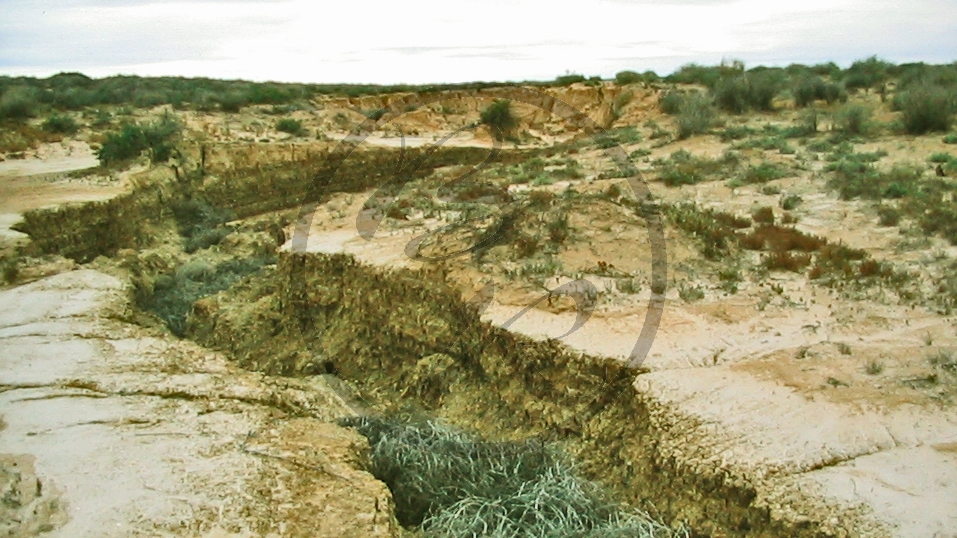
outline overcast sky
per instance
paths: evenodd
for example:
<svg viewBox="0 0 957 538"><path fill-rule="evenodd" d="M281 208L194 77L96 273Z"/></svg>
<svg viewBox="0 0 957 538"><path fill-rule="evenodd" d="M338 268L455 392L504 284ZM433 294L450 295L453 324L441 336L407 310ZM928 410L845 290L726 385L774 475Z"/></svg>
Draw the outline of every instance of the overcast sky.
<svg viewBox="0 0 957 538"><path fill-rule="evenodd" d="M686 62L716 64L724 58L744 60L748 66L835 61L842 66L874 54L896 63L911 61L947 63L957 60L957 0L799 0L788 2L769 0L611 0L570 2L562 0L392 0L211 0L192 2L157 2L145 0L0 0L0 74L46 76L62 71L79 71L95 77L117 74L200 76L301 82L410 83L548 79L566 72L608 76L625 69L669 73Z"/></svg>

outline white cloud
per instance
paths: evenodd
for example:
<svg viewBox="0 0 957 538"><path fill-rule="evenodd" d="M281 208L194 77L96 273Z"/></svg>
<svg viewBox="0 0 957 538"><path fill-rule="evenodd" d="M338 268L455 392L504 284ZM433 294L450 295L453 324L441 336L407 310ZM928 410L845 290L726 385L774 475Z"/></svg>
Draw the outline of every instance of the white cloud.
<svg viewBox="0 0 957 538"><path fill-rule="evenodd" d="M957 4L951 1L920 0L906 4L889 0L807 0L784 3L750 0L601 1L593 2L510 0L463 1L413 0L402 2L376 0L324 3L309 0L176 2L71 0L67 2L17 0L2 3L6 17L0 23L0 73L48 75L63 70L80 70L96 76L123 73L328 82L429 82L549 78L567 71L608 75L623 69L670 71L687 61L714 63L726 57L743 59L749 63L835 60L842 63L876 53L893 61L953 61L957 56Z"/></svg>

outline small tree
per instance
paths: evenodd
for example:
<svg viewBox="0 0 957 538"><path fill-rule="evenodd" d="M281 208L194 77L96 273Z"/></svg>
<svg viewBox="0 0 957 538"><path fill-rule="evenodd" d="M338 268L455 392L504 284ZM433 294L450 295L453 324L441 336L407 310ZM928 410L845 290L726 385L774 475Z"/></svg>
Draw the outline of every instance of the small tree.
<svg viewBox="0 0 957 538"><path fill-rule="evenodd" d="M715 113L711 100L703 94L698 92L695 92L685 97L680 107L677 119L678 133L678 139L684 139L697 134L703 134L709 131L714 121Z"/></svg>
<svg viewBox="0 0 957 538"><path fill-rule="evenodd" d="M301 121L290 118L284 118L277 121L276 128L279 131L288 133L297 136L303 135L304 131Z"/></svg>
<svg viewBox="0 0 957 538"><path fill-rule="evenodd" d="M615 81L618 85L622 85L631 84L644 81L642 75L634 71L627 70L619 72L615 75Z"/></svg>
<svg viewBox="0 0 957 538"><path fill-rule="evenodd" d="M22 86L16 86L8 89L0 96L0 119L6 118L20 120L26 119L35 115L35 111L37 104L34 89Z"/></svg>
<svg viewBox="0 0 957 538"><path fill-rule="evenodd" d="M865 105L856 103L844 105L836 114L835 121L840 131L847 135L865 135L871 130L872 126L871 119L873 112L871 108Z"/></svg>
<svg viewBox="0 0 957 538"><path fill-rule="evenodd" d="M517 126L518 122L512 113L510 100L496 100L483 110L480 115L480 122L492 128L495 138L501 140L509 136Z"/></svg>
<svg viewBox="0 0 957 538"><path fill-rule="evenodd" d="M896 105L902 112L904 128L909 134L923 134L930 131L939 131L946 132L953 122L957 106L957 96L940 86L928 84L921 84L901 94L896 100Z"/></svg>

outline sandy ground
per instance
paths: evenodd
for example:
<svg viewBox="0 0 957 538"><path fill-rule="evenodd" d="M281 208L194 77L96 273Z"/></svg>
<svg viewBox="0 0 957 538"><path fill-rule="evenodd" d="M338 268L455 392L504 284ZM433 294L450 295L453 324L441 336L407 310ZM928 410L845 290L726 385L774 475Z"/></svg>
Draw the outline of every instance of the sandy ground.
<svg viewBox="0 0 957 538"><path fill-rule="evenodd" d="M760 288L689 304L680 300L675 289L668 292L664 316L651 352L642 366L652 372L638 376L634 388L676 417L676 423L698 424L697 428L668 432L661 449L690 464L713 468L761 484L758 503L766 503L774 515L800 522L803 514L836 513L837 506L857 513L862 536L939 537L956 536L957 515L957 410L936 404L933 395L901 385L897 379L921 372L928 333L943 347L953 342L953 329L948 319L926 310L832 297L825 289L808 286L792 275L772 275L784 299L757 308ZM368 194L337 196L298 229L309 229L306 251L351 254L366 263L387 267L420 265L404 254L405 245L425 229L412 222L382 227L370 242L357 235L355 219ZM612 292L604 294L594 314L582 328L562 340L569 346L593 354L623 359L628 356L644 321L649 291L626 299ZM577 313L544 308L544 303L516 320L509 329L542 339L560 337L573 325ZM494 324L503 325L543 292L515 288L517 283L499 282L498 292L483 317ZM481 285L479 272L454 272L466 296ZM886 371L874 377L861 371L868 360L882 360ZM808 499L803 506L791 505L794 491ZM600 277L590 277L599 289L607 288Z"/></svg>
<svg viewBox="0 0 957 538"><path fill-rule="evenodd" d="M320 377L282 381L238 370L218 354L120 321L128 312L126 292L119 279L91 270L76 270L0 292L0 411L3 427L0 431L0 533L16 537L36 535L72 537L133 536L354 536L394 536L396 531L388 488L357 467L367 446L364 438L329 421L352 413Z"/></svg>

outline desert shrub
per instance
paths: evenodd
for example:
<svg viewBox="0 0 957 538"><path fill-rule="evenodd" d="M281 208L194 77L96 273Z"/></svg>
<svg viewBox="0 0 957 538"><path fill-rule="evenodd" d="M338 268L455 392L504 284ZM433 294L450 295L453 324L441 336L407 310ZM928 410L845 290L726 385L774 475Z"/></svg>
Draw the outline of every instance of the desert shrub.
<svg viewBox="0 0 957 538"><path fill-rule="evenodd" d="M770 181L784 177L788 174L786 169L778 165L767 162L763 162L756 166L751 166L747 168L741 177L741 181L747 184L766 183Z"/></svg>
<svg viewBox="0 0 957 538"><path fill-rule="evenodd" d="M285 132L296 136L300 136L305 132L301 121L290 118L282 118L276 122L276 129L281 132Z"/></svg>
<svg viewBox="0 0 957 538"><path fill-rule="evenodd" d="M730 214L720 212L709 209L702 209L691 203L662 205L662 211L668 222L697 239L702 244L702 252L707 259L715 260L727 255L736 238L735 229L744 228L751 226L749 219L742 219Z"/></svg>
<svg viewBox="0 0 957 538"><path fill-rule="evenodd" d="M770 207L765 206L756 209L752 213L752 218L754 222L764 224L774 224L775 220L773 209Z"/></svg>
<svg viewBox="0 0 957 538"><path fill-rule="evenodd" d="M850 159L840 161L828 169L833 171L833 176L828 182L829 187L838 190L840 197L847 200L859 197L869 199L892 198L900 198L916 191L918 182L923 172L917 168L899 165L886 172L879 172L872 164Z"/></svg>
<svg viewBox="0 0 957 538"><path fill-rule="evenodd" d="M714 122L715 116L714 108L710 100L704 95L697 92L686 97L681 107L677 118L678 136L679 139L684 139L697 134L703 134L708 132Z"/></svg>
<svg viewBox="0 0 957 538"><path fill-rule="evenodd" d="M792 87L792 93L796 107L801 108L807 107L812 105L819 100L823 100L830 104L839 101L843 102L847 100L847 93L841 85L833 82L826 82L819 76L805 76L797 80Z"/></svg>
<svg viewBox="0 0 957 538"><path fill-rule="evenodd" d="M670 90L663 93L659 99L659 108L665 113L671 115L675 115L679 113L686 97L686 93L678 90Z"/></svg>
<svg viewBox="0 0 957 538"><path fill-rule="evenodd" d="M773 69L764 69L760 70L754 69L747 74L748 82L750 87L749 92L749 104L751 108L761 111L769 111L773 110L773 99L779 92L783 85L783 80L778 71Z"/></svg>
<svg viewBox="0 0 957 538"><path fill-rule="evenodd" d="M170 115L165 115L160 121L146 124L124 124L119 132L108 133L101 147L97 152L97 156L103 166L116 164L137 157L145 150L149 150L152 163L164 162L170 158L174 149L176 140L182 128L178 120Z"/></svg>
<svg viewBox="0 0 957 538"><path fill-rule="evenodd" d="M875 56L862 60L856 61L847 69L842 74L844 83L846 87L851 89L868 88L876 87L883 83L887 80L889 69L895 66L885 61L880 60Z"/></svg>
<svg viewBox="0 0 957 538"><path fill-rule="evenodd" d="M813 104L815 100L822 99L825 91L825 84L823 79L817 75L813 77L803 77L796 82L792 89L792 94L795 102L795 106L802 108Z"/></svg>
<svg viewBox="0 0 957 538"><path fill-rule="evenodd" d="M780 206L783 210L788 211L793 210L803 202L803 200L801 196L794 194L787 194L781 198L780 202Z"/></svg>
<svg viewBox="0 0 957 538"><path fill-rule="evenodd" d="M957 134L947 134L949 135L945 135L942 139L942 142L946 144L957 144Z"/></svg>
<svg viewBox="0 0 957 538"><path fill-rule="evenodd" d="M754 129L745 125L733 125L727 127L719 133L719 137L724 141L738 140L746 138L758 132Z"/></svg>
<svg viewBox="0 0 957 538"><path fill-rule="evenodd" d="M605 149L620 145L633 144L642 140L643 136L639 130L634 126L629 125L624 127L608 130L597 136L597 140L596 144L598 148Z"/></svg>
<svg viewBox="0 0 957 538"><path fill-rule="evenodd" d="M571 230L567 213L562 212L555 215L555 217L549 221L547 227L550 241L557 244L563 244L569 236Z"/></svg>
<svg viewBox="0 0 957 538"><path fill-rule="evenodd" d="M726 175L737 168L740 162L738 156L732 152L728 152L718 159L712 159L705 157L697 157L684 150L679 150L672 153L669 160L657 162L659 177L667 186L675 186L700 183L720 175Z"/></svg>
<svg viewBox="0 0 957 538"><path fill-rule="evenodd" d="M631 84L641 82L645 81L644 80L642 75L634 71L625 70L617 73L616 72L615 79L616 84L621 85Z"/></svg>
<svg viewBox="0 0 957 538"><path fill-rule="evenodd" d="M787 251L814 252L824 247L827 243L826 239L801 232L792 227L783 227L771 224L763 224L740 238L742 247L752 250Z"/></svg>
<svg viewBox="0 0 957 538"><path fill-rule="evenodd" d="M557 86L568 86L575 83L585 82L587 79L584 75L572 73L567 74L556 77L553 84Z"/></svg>
<svg viewBox="0 0 957 538"><path fill-rule="evenodd" d="M890 206L882 205L877 208L880 226L897 226L900 221L901 215L899 210Z"/></svg>
<svg viewBox="0 0 957 538"><path fill-rule="evenodd" d="M947 163L956 158L954 156L946 152L936 152L929 157L928 161L932 163Z"/></svg>
<svg viewBox="0 0 957 538"><path fill-rule="evenodd" d="M957 95L954 90L928 84L923 84L904 91L895 98L895 106L901 110L904 129L911 134L922 134L932 131L947 131L953 123L955 114L957 110Z"/></svg>
<svg viewBox="0 0 957 538"><path fill-rule="evenodd" d="M8 284L12 284L16 283L20 276L19 263L17 259L8 259L3 261L2 266L2 271L3 281Z"/></svg>
<svg viewBox="0 0 957 538"><path fill-rule="evenodd" d="M226 289L247 276L257 272L276 260L269 258L242 258L228 261L215 266L203 261L191 261L181 266L172 274L162 275L156 279L150 289L139 289L138 298L139 306L154 313L164 321L172 333L182 337L186 334L188 316L194 302L202 298Z"/></svg>
<svg viewBox="0 0 957 538"><path fill-rule="evenodd" d="M496 100L480 113L480 122L493 128L493 133L496 138L503 139L511 134L518 124L518 122L511 110L511 102L507 100Z"/></svg>
<svg viewBox="0 0 957 538"><path fill-rule="evenodd" d="M8 119L23 120L34 116L36 111L37 105L36 92L31 88L23 86L14 86L6 89L0 97L0 119Z"/></svg>
<svg viewBox="0 0 957 538"><path fill-rule="evenodd" d="M693 286L685 284L681 284L678 288L679 296L683 301L690 303L700 300L704 298L704 292L697 286Z"/></svg>
<svg viewBox="0 0 957 538"><path fill-rule="evenodd" d="M824 87L824 94L823 98L829 105L837 102L845 103L848 99L848 94L843 85L831 82L827 82Z"/></svg>
<svg viewBox="0 0 957 538"><path fill-rule="evenodd" d="M228 92L219 97L218 100L219 105L222 111L233 113L239 112L248 102L245 95L242 92Z"/></svg>
<svg viewBox="0 0 957 538"><path fill-rule="evenodd" d="M692 63L681 66L678 70L664 78L669 82L689 84L700 84L712 89L722 79L739 75L744 72L744 63L733 60L729 62L724 62L718 66L704 66Z"/></svg>
<svg viewBox="0 0 957 538"><path fill-rule="evenodd" d="M768 111L772 110L773 99L781 88L781 79L771 71L757 71L734 77L723 78L715 85L713 93L715 104L721 109L731 113L740 114L751 110Z"/></svg>
<svg viewBox="0 0 957 538"><path fill-rule="evenodd" d="M654 522L643 513L619 508L594 484L577 477L570 461L555 449L534 441L520 442L497 442L485 441L435 422L360 417L344 419L339 423L355 428L370 440L370 472L388 485L394 496L396 519L405 527L420 527L426 536L440 538L457 538L465 536L485 536L493 538L546 536L557 538L613 536L646 537L668 537L685 532L671 530Z"/></svg>
<svg viewBox="0 0 957 538"><path fill-rule="evenodd" d="M75 120L68 114L52 114L43 121L42 128L48 132L62 134L72 134L78 131L78 126Z"/></svg>
<svg viewBox="0 0 957 538"><path fill-rule="evenodd" d="M762 256L762 265L769 270L781 270L795 272L800 272L811 263L811 254L797 254L787 251L774 251Z"/></svg>
<svg viewBox="0 0 957 538"><path fill-rule="evenodd" d="M835 116L835 122L838 129L844 134L850 136L855 136L868 134L871 129L871 118L873 114L873 110L864 104L856 103L845 105L838 110Z"/></svg>
<svg viewBox="0 0 957 538"><path fill-rule="evenodd" d="M750 90L747 77L743 75L733 78L723 79L715 86L714 93L714 100L716 105L721 109L725 111L737 114L741 114L749 110L750 104Z"/></svg>

